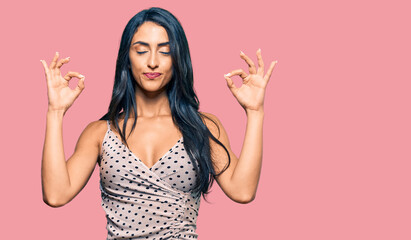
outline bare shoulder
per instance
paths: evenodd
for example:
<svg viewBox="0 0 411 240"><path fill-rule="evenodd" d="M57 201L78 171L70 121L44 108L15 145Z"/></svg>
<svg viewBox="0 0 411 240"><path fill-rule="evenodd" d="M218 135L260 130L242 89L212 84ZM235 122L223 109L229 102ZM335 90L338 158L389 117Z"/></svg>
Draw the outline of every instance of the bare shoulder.
<svg viewBox="0 0 411 240"><path fill-rule="evenodd" d="M90 128L96 131L102 131L107 130L107 121L105 120L98 120L90 122L87 126L87 128Z"/></svg>
<svg viewBox="0 0 411 240"><path fill-rule="evenodd" d="M222 131L224 131L224 128L221 122L216 115L210 113L204 112L200 112L204 117L203 116L203 121L209 130L216 138L220 138L221 136Z"/></svg>
<svg viewBox="0 0 411 240"><path fill-rule="evenodd" d="M217 116L216 116L213 114L205 112L201 112L199 113L203 115L207 118L210 118L214 120L218 119Z"/></svg>
<svg viewBox="0 0 411 240"><path fill-rule="evenodd" d="M84 130L94 134L95 135L99 135L104 134L107 130L107 121L105 120L97 120L89 123Z"/></svg>
<svg viewBox="0 0 411 240"><path fill-rule="evenodd" d="M224 147L222 146L214 140L210 142L210 147L216 173L221 173L228 165L228 167L218 178L216 175L216 180L220 184L224 185L224 182L227 182L231 175L237 163L238 159L232 151L231 148L229 138L225 129L220 121L216 115L210 113L206 113L202 112L204 122L211 133Z"/></svg>
<svg viewBox="0 0 411 240"><path fill-rule="evenodd" d="M97 120L91 122L86 126L81 135L80 138L84 137L91 140L98 146L100 145L104 138L106 131L107 133L108 128L106 120Z"/></svg>

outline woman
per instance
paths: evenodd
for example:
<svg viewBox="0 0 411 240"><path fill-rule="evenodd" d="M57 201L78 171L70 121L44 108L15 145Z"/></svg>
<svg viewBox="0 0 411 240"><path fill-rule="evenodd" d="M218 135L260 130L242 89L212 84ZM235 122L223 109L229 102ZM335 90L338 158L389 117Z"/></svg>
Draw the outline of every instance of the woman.
<svg viewBox="0 0 411 240"><path fill-rule="evenodd" d="M249 66L249 75L240 69L225 75L227 85L247 114L247 127L242 151L239 159L232 153L226 132L217 117L209 113L199 112L199 102L193 88L193 73L187 40L180 23L172 14L162 8L150 8L135 15L128 23L122 35L117 61L112 97L108 111L100 120L92 122L86 127L80 136L73 155L65 162L62 134L62 121L64 114L83 90L85 77L77 72L69 72L62 78L60 67L69 62L70 58L60 59L57 52L49 66L41 59L46 74L49 102L45 142L43 151L42 170L43 199L48 206L59 207L71 201L84 187L92 173L96 163L100 165L100 186L103 208L106 213L108 234L107 239L137 238L164 239L197 239L195 231L201 193L204 198L215 179L228 197L237 203L248 203L255 198L261 168L262 152L263 103L266 85L274 68L274 61L265 76L261 50L257 51L258 67L242 52L241 56ZM237 75L244 79L241 88L236 88L230 77ZM73 90L67 86L72 77L80 78L77 87Z"/></svg>

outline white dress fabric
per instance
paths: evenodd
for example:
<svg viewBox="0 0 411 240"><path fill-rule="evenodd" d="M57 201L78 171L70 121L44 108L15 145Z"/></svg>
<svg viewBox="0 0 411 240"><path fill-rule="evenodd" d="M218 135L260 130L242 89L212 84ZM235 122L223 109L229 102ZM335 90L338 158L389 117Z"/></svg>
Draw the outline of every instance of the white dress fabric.
<svg viewBox="0 0 411 240"><path fill-rule="evenodd" d="M154 240L177 239L197 239L196 228L196 223L201 197L194 197L192 192L197 176L192 162L184 148L183 137L150 168L149 168L123 144L119 137L111 130L109 121L107 120L108 128L103 141L101 153L100 176L101 204L106 214L107 222L107 239L150 239Z"/></svg>

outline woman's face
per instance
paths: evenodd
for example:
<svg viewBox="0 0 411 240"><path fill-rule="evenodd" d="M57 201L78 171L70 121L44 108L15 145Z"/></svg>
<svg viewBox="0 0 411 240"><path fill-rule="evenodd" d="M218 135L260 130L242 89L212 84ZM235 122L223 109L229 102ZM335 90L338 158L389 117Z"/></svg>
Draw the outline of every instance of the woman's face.
<svg viewBox="0 0 411 240"><path fill-rule="evenodd" d="M163 27L153 22L144 22L138 29L134 35L131 44L129 54L131 65L131 69L133 76L137 83L138 88L147 93L150 92L159 92L163 91L165 86L170 82L172 75L172 59L170 53L169 41L167 32Z"/></svg>

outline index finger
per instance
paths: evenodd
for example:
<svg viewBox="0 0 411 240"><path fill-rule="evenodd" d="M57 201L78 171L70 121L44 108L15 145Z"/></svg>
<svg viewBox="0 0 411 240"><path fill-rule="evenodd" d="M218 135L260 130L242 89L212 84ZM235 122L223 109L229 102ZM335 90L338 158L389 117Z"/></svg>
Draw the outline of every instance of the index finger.
<svg viewBox="0 0 411 240"><path fill-rule="evenodd" d="M270 78L275 65L276 65L278 61L273 61L270 66L265 76L264 77L265 81L268 82Z"/></svg>

